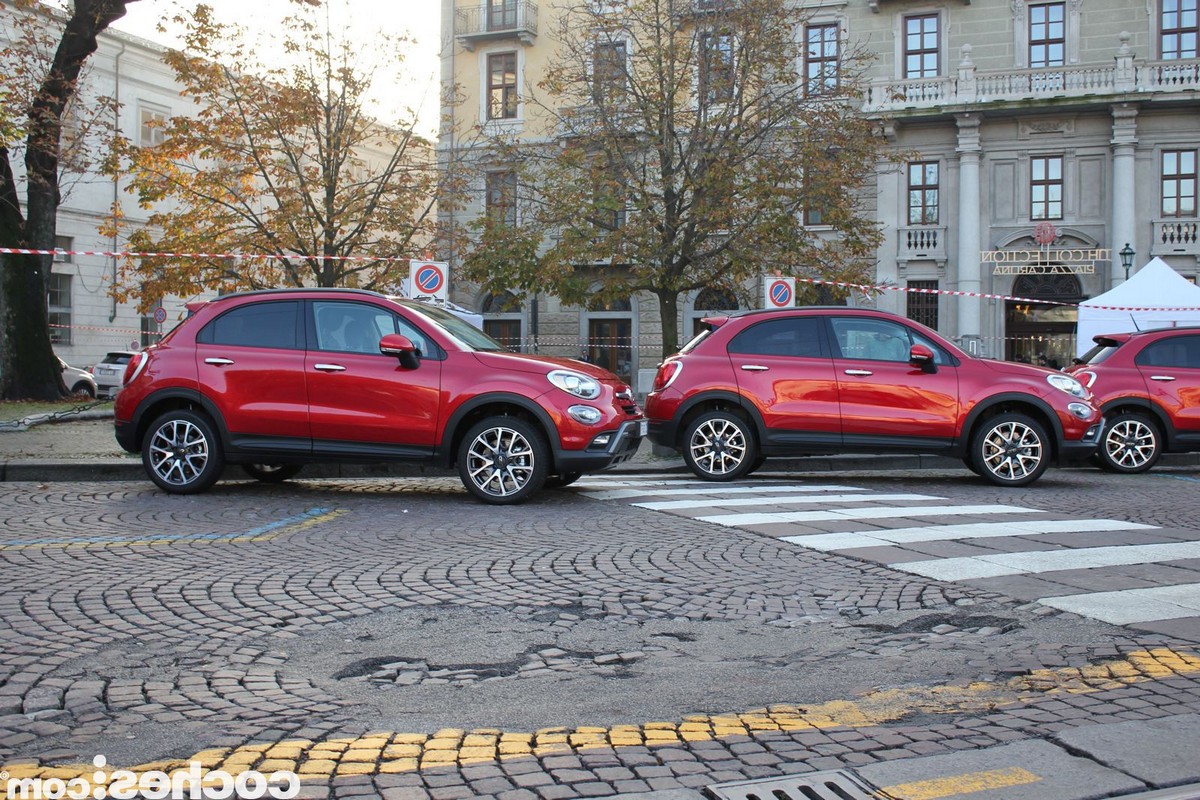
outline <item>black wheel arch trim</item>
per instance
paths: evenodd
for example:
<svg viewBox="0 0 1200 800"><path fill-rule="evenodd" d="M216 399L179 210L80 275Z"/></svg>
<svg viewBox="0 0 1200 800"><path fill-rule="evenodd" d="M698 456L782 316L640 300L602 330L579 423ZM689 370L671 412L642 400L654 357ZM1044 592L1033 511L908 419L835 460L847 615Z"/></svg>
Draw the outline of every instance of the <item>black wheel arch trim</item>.
<svg viewBox="0 0 1200 800"><path fill-rule="evenodd" d="M1159 425L1159 429L1165 433L1165 445L1164 450L1173 450L1180 446L1177 439L1176 431L1170 421L1169 415L1154 402L1145 398L1130 396L1126 396L1110 400L1101 407L1101 411L1107 419L1118 408L1135 408L1147 412Z"/></svg>
<svg viewBox="0 0 1200 800"><path fill-rule="evenodd" d="M547 438L547 443L557 465L562 447L557 428L548 412L534 400L518 394L502 392L477 396L461 404L450 416L443 430L443 437L439 446L434 449L434 461L447 468L454 464L456 456L455 440L465 418L482 407L493 404L515 405L534 415Z"/></svg>
<svg viewBox="0 0 1200 800"><path fill-rule="evenodd" d="M739 394L726 390L716 390L702 393L690 398L677 409L672 422L675 429L674 436L677 442L682 433L683 421L698 405L714 402L721 402L731 404L745 411L749 416L754 427L757 440L761 443L766 439L767 432L764 421L756 408Z"/></svg>
<svg viewBox="0 0 1200 800"><path fill-rule="evenodd" d="M964 458L968 454L974 429L982 416L989 410L1006 403L1019 403L1035 407L1049 422L1052 429L1046 432L1054 439L1052 443L1057 457L1065 440L1061 421L1052 407L1044 400L1036 396L1015 392L1009 392L988 397L976 405L967 416L964 422L959 447L953 451L953 455Z"/></svg>
<svg viewBox="0 0 1200 800"><path fill-rule="evenodd" d="M141 401L132 416L131 422L134 429L134 443L140 448L143 436L153 420L149 418L148 413L153 407L167 400L185 400L201 407L213 422L218 436L220 437L223 450L227 452L231 449L231 442L223 416L215 404L198 390L181 387L170 387L153 392Z"/></svg>

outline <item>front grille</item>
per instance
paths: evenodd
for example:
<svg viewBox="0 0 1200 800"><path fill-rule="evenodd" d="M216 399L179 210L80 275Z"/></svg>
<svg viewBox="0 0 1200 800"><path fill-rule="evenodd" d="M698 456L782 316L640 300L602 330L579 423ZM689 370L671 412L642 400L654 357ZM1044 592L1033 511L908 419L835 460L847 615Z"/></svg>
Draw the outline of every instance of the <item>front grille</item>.
<svg viewBox="0 0 1200 800"><path fill-rule="evenodd" d="M812 773L709 785L704 791L712 800L875 800L883 796L859 778L843 771L824 771Z"/></svg>

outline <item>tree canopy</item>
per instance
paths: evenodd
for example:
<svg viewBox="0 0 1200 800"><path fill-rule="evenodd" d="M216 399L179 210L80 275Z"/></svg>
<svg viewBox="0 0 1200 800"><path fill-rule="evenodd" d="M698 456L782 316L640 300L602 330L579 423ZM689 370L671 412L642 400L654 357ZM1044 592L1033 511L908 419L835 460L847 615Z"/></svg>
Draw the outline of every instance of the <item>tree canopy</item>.
<svg viewBox="0 0 1200 800"><path fill-rule="evenodd" d="M147 307L165 294L190 296L205 290L307 285L385 287L398 281L398 262L384 259L416 256L437 241L436 203L452 204L451 177L436 168L431 145L416 133L416 112L404 109L388 120L372 115L367 96L374 80L400 81L406 40L381 34L368 51L334 31L316 9L303 6L281 23L278 43L248 42L236 26L218 21L207 5L178 20L184 27L184 49L167 53L166 60L196 111L166 119L152 147L123 140L110 169L128 176L128 187L149 215L146 223L128 232L128 248L138 252L246 254L246 259L183 257L129 259L122 272L121 290ZM286 54L287 65L263 63L257 53Z"/></svg>
<svg viewBox="0 0 1200 800"><path fill-rule="evenodd" d="M465 275L492 291L516 288L552 290L570 303L595 293L615 299L643 290L658 296L665 354L676 350L679 295L712 286L738 292L746 279L765 273L857 280L869 275L880 232L859 190L882 156L883 141L857 109L863 62L832 27L812 25L801 5L767 0L700 2L696 0L577 0L559 10L554 36L559 47L537 89L523 99L528 129L515 134L485 121L479 131L488 141L478 167L513 176L506 186L488 186L490 211L473 223L474 246L465 260Z"/></svg>

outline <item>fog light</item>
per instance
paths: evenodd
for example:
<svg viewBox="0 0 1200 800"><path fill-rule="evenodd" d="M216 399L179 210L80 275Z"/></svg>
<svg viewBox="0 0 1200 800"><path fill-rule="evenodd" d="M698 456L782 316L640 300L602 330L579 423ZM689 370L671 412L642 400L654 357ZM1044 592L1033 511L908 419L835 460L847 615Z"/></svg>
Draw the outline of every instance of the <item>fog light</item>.
<svg viewBox="0 0 1200 800"><path fill-rule="evenodd" d="M1073 403L1068 404L1068 411L1082 420L1088 420L1094 415L1095 411L1090 405L1083 403Z"/></svg>
<svg viewBox="0 0 1200 800"><path fill-rule="evenodd" d="M608 445L612 437L612 433L605 433L596 437L592 442L592 447L604 447Z"/></svg>
<svg viewBox="0 0 1200 800"><path fill-rule="evenodd" d="M567 409L569 415L578 422L589 425L593 425L599 422L603 416L601 412L596 408L584 405L573 405Z"/></svg>

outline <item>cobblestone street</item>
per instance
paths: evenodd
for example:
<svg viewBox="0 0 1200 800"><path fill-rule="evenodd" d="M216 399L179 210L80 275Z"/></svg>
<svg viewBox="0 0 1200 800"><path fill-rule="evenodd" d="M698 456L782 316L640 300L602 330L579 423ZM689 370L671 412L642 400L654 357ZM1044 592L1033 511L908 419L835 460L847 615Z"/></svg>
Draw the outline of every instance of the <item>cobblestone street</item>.
<svg viewBox="0 0 1200 800"><path fill-rule="evenodd" d="M558 798L646 793L823 769L869 769L897 761L1051 740L1092 724L1189 719L1200 711L1200 657L1195 636L1113 625L959 581L934 580L860 557L810 549L768 534L643 508L604 492L608 478L545 494L527 506L494 509L468 501L456 480L435 478L259 484L232 481L196 497L166 497L145 483L0 484L4 511L3 680L0 684L0 758L11 777L89 774L92 756L103 754L112 765L149 769L198 761L211 768L297 771L306 796ZM1037 491L1005 493L959 473L838 474L837 482L875 493L866 505L880 510L896 494L936 490L973 509L988 503L1034 503L1044 516L1086 513L1194 531L1199 511L1191 472L1135 477L1140 500L1132 512L1120 493L1133 482L1091 471L1063 471ZM789 476L785 485L829 493L825 478ZM748 481L751 497L785 480Z"/></svg>

